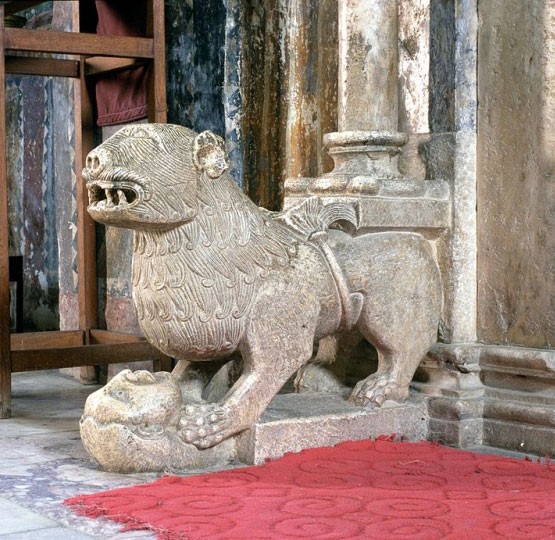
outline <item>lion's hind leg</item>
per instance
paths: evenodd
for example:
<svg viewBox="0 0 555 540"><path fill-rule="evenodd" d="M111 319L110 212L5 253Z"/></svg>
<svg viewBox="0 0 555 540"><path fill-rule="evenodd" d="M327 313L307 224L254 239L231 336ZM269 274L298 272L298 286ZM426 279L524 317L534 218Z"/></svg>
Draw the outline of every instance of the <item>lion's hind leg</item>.
<svg viewBox="0 0 555 540"><path fill-rule="evenodd" d="M379 366L377 372L358 382L355 386L349 398L350 402L360 406L375 407L380 407L385 401L390 400L398 402L405 401L409 393L409 386L413 373L408 376L408 371L413 371L410 369L403 369L402 366L406 366L406 359L403 354L385 353L385 354L378 352L379 360Z"/></svg>
<svg viewBox="0 0 555 540"><path fill-rule="evenodd" d="M378 353L378 370L363 380L358 382L352 392L349 400L356 405L371 407L380 407L386 401L404 402L409 395L409 387L413 377L422 359L436 339L439 310L429 308L427 313L416 314L404 304L400 309L392 309L392 313L377 313L368 309L359 325L359 329L367 340L375 346ZM380 323L380 316L385 322Z"/></svg>
<svg viewBox="0 0 555 540"><path fill-rule="evenodd" d="M391 344L388 348L383 344L376 346L378 354L378 370L374 373L357 383L350 396L349 401L357 405L371 407L380 407L385 401L390 400L397 402L402 402L406 400L409 394L409 386L420 362L435 340L435 334L430 330L421 334L417 334L406 340L398 339L400 346L394 348ZM372 336L368 335L366 339L371 342Z"/></svg>

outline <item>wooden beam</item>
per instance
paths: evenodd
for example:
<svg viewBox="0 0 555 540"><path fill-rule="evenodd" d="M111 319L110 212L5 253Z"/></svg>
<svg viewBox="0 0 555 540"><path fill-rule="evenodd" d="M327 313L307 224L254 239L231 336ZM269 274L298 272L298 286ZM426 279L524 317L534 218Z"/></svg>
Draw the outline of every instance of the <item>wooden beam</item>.
<svg viewBox="0 0 555 540"><path fill-rule="evenodd" d="M85 63L85 73L87 77L116 72L146 64L147 61L143 59L127 58L116 58L96 56L92 57L86 58Z"/></svg>
<svg viewBox="0 0 555 540"><path fill-rule="evenodd" d="M173 367L173 363L172 358L164 355L160 355L162 356L158 359L153 360L153 372L157 372L161 371L172 372Z"/></svg>
<svg viewBox="0 0 555 540"><path fill-rule="evenodd" d="M84 55L80 60L79 81L74 81L75 155L76 183L78 221L77 225L78 257L78 296L79 326L84 332L84 344L90 344L89 328L97 326L98 316L98 308L95 253L90 254L90 245L95 246L95 225L86 211L86 202L88 198L82 176L82 172L87 154L93 146L94 130L93 109L92 100L89 94L90 89L84 76ZM95 366L80 366L79 371L79 381L84 384L92 383L97 381L97 374ZM82 28L81 22L82 16L79 0L72 0L72 30L79 33ZM87 305L87 298L92 298L92 304Z"/></svg>
<svg viewBox="0 0 555 540"><path fill-rule="evenodd" d="M145 341L144 338L131 334L98 329L90 329L90 344L106 344L127 343L140 342Z"/></svg>
<svg viewBox="0 0 555 540"><path fill-rule="evenodd" d="M145 339L136 335L104 330L92 329L90 332L90 344L105 344L128 343L146 342ZM172 358L160 353L158 357L153 360L153 371L166 371L171 372L173 365Z"/></svg>
<svg viewBox="0 0 555 540"><path fill-rule="evenodd" d="M11 413L11 363L10 340L10 300L9 277L9 257L8 248L9 236L8 213L8 193L6 159L6 122L5 99L5 57L3 43L0 43L0 418L8 418ZM0 6L0 36L4 31L4 6Z"/></svg>
<svg viewBox="0 0 555 540"><path fill-rule="evenodd" d="M89 343L89 330L98 326L97 268L96 263L96 224L87 212L88 200L88 192L82 174L87 155L94 148L94 123L93 106L89 88L85 75L85 57L81 56L80 61L80 78L75 84L75 158L77 205L78 276L79 327L85 332L85 342ZM80 374L80 381L86 383L96 381L96 372L94 367L81 367Z"/></svg>
<svg viewBox="0 0 555 540"><path fill-rule="evenodd" d="M11 351L22 350L38 349L45 348L56 348L74 346L79 346L84 344L84 332L80 330L72 331L56 331L34 332L15 334L11 334Z"/></svg>
<svg viewBox="0 0 555 540"><path fill-rule="evenodd" d="M166 79L165 56L164 2L163 0L149 0L148 4L147 19L147 34L153 38L153 49L154 61L150 64L148 84L148 118L150 122L167 123Z"/></svg>
<svg viewBox="0 0 555 540"><path fill-rule="evenodd" d="M139 361L156 360L160 357L161 353L146 341L142 342L98 345L89 345L77 347L65 347L50 349L40 349L16 351L12 352L12 372L18 372L85 366L93 366L102 364L123 363Z"/></svg>
<svg viewBox="0 0 555 540"><path fill-rule="evenodd" d="M87 212L88 200L88 192L82 176L82 171L85 165L87 155L94 147L93 137L94 125L92 102L84 71L84 58L81 56L80 71L80 80L76 83L75 114L75 163L77 187L77 208L78 276L79 323L81 329L87 331L98 326L98 306L96 276L96 234L95 223Z"/></svg>
<svg viewBox="0 0 555 540"><path fill-rule="evenodd" d="M120 36L107 36L87 33L65 32L46 30L37 30L6 28L4 34L4 46L5 50L43 52L47 53L68 54L95 56L128 57L149 59L154 57L154 48L153 39L136 37Z"/></svg>
<svg viewBox="0 0 555 540"><path fill-rule="evenodd" d="M6 55L5 65L7 73L13 74L32 75L62 77L71 77L75 78L79 77L79 62L74 60L70 60L47 58L12 56Z"/></svg>

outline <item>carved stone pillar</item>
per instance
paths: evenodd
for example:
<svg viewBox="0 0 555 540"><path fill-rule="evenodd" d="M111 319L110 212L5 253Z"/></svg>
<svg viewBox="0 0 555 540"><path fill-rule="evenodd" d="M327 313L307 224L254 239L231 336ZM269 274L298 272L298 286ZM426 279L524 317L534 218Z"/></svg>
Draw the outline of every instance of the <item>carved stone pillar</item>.
<svg viewBox="0 0 555 540"><path fill-rule="evenodd" d="M398 0L339 0L339 59L338 132L324 135L324 144L335 163L334 171L313 181L309 189L314 193L347 193L372 195L379 192L380 180L399 179L398 158L406 139L404 134L398 132L398 56L397 47L398 25Z"/></svg>
<svg viewBox="0 0 555 540"><path fill-rule="evenodd" d="M288 208L304 197L318 194L326 204L338 196L347 198L356 206L359 219L358 233L389 229L426 231L427 239L448 229L451 224L451 212L448 183L443 180L418 180L404 177L399 171L398 161L406 141L406 133L399 132L398 95L398 0L339 0L338 13L339 62L338 69L338 132L324 134L323 143L335 163L334 170L317 178L294 177L286 179L284 207Z"/></svg>

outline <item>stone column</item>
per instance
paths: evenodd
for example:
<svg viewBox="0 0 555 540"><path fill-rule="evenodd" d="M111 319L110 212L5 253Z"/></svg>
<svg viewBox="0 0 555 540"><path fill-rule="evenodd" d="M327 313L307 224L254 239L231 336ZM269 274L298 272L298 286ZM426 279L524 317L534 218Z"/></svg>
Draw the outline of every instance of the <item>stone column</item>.
<svg viewBox="0 0 555 540"><path fill-rule="evenodd" d="M398 14L398 0L339 0L339 65L338 132L324 135L324 144L335 163L334 171L312 182L312 192L374 194L378 192L381 180L399 178L398 157L405 142L405 135L398 132Z"/></svg>
<svg viewBox="0 0 555 540"><path fill-rule="evenodd" d="M397 16L397 0L340 0L338 5L339 57L338 131L364 131L371 130L392 132L398 129L398 68L397 37L398 33Z"/></svg>

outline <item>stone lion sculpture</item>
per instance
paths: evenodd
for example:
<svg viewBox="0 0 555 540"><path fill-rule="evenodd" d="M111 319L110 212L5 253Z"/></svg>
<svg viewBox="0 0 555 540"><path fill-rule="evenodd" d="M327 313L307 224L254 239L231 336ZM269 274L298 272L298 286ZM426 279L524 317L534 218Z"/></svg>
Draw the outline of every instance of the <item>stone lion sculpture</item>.
<svg viewBox="0 0 555 540"><path fill-rule="evenodd" d="M210 403L183 403L178 384L172 375L124 372L88 399L81 425L85 446L100 464L112 470L140 470L126 456L115 465L114 456L130 440L146 455L179 453L180 446L212 450L226 440L253 425L286 381L312 358L314 341L353 329L361 333L379 351L378 371L356 385L349 400L358 405L380 406L385 400L403 401L420 360L436 340L441 304L440 276L429 245L420 235L404 232L387 232L353 236L329 228L335 223L357 223L356 209L343 201L325 205L315 196L282 213L272 213L255 206L230 178L223 139L208 131L199 134L178 125L143 124L123 128L88 155L84 175L89 193L89 213L97 222L134 230L133 297L140 326L147 340L160 350L187 365L240 352L244 365L242 374L223 399Z"/></svg>

